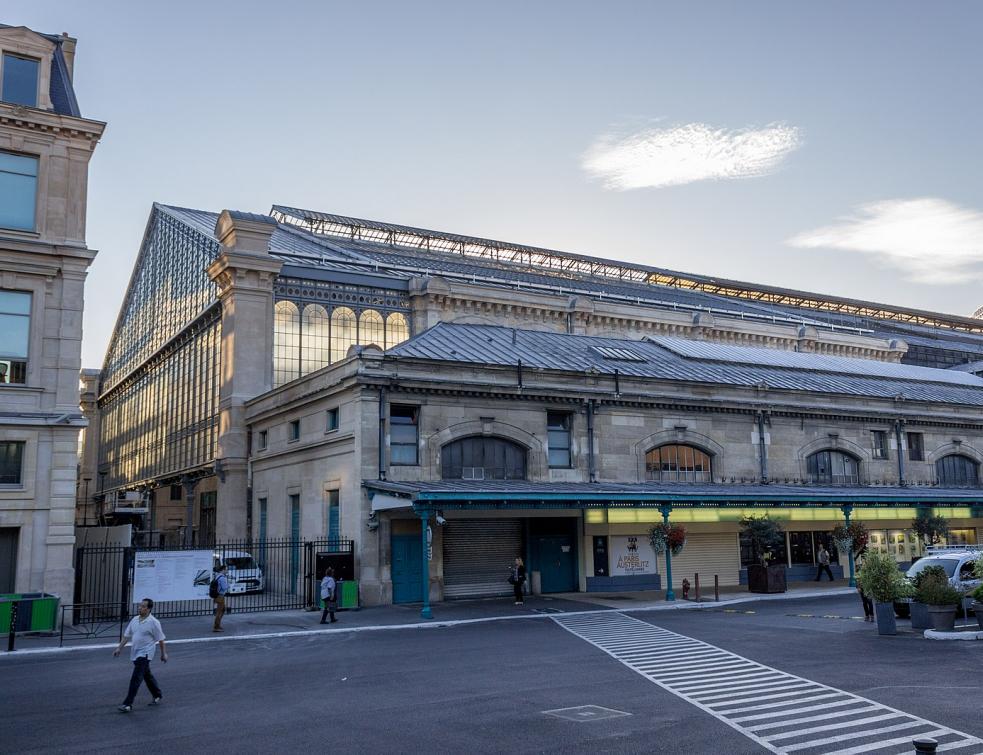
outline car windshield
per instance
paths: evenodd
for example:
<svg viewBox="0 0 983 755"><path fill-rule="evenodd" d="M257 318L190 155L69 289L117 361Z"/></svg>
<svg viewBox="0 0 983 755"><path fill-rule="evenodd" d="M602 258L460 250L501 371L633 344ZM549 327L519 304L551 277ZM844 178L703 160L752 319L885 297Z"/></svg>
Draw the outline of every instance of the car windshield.
<svg viewBox="0 0 983 755"><path fill-rule="evenodd" d="M953 577L958 563L958 559L940 558L922 558L911 566L906 573L908 577L913 577L929 566L939 566L943 567L948 577Z"/></svg>
<svg viewBox="0 0 983 755"><path fill-rule="evenodd" d="M256 568L252 556L244 556L242 557L232 557L226 558L225 563L229 568L238 569L251 569Z"/></svg>

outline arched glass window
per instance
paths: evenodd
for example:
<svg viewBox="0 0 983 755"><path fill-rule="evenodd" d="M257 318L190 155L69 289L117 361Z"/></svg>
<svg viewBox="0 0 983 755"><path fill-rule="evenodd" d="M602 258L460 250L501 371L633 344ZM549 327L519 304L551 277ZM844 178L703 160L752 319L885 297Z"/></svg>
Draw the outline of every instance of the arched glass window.
<svg viewBox="0 0 983 755"><path fill-rule="evenodd" d="M646 479L667 482L712 482L710 455L697 448L687 445L669 444L652 449L646 455Z"/></svg>
<svg viewBox="0 0 983 755"><path fill-rule="evenodd" d="M358 343L361 345L368 345L373 344L385 349L385 329L383 319L379 312L370 309L362 312L359 320Z"/></svg>
<svg viewBox="0 0 983 755"><path fill-rule="evenodd" d="M328 365L330 360L329 341L329 318L326 310L322 305L310 304L304 308L301 336L302 347L301 352L301 374L305 375Z"/></svg>
<svg viewBox="0 0 983 755"><path fill-rule="evenodd" d="M299 378L300 338L300 317L298 308L293 302L282 300L275 303L274 320L274 386L279 386Z"/></svg>
<svg viewBox="0 0 983 755"><path fill-rule="evenodd" d="M357 328L357 323L354 311L346 307L337 307L332 311L331 318L331 363L344 359L350 346L356 344Z"/></svg>
<svg viewBox="0 0 983 755"><path fill-rule="evenodd" d="M521 445L501 438L481 436L463 438L443 446L441 450L441 471L442 479L483 479L501 480L526 479L526 449Z"/></svg>
<svg viewBox="0 0 983 755"><path fill-rule="evenodd" d="M837 485L859 485L859 464L856 458L843 452L834 450L822 450L807 457L807 470L810 482L814 484Z"/></svg>
<svg viewBox="0 0 983 755"><path fill-rule="evenodd" d="M939 484L954 487L975 487L979 485L978 466L976 461L966 456L954 454L942 457L936 461L936 471Z"/></svg>
<svg viewBox="0 0 983 755"><path fill-rule="evenodd" d="M406 318L402 313L390 313L386 319L386 341L385 348L391 348L409 338L409 330Z"/></svg>

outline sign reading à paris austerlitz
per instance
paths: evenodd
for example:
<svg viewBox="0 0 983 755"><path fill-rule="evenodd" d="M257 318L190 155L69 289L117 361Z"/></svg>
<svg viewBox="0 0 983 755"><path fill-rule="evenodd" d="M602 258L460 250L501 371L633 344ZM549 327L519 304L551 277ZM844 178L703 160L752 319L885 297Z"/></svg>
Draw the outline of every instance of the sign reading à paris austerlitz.
<svg viewBox="0 0 983 755"><path fill-rule="evenodd" d="M144 598L151 598L156 602L207 599L209 585L212 578L213 554L211 550L190 550L186 551L154 551L138 552L135 556L133 602L138 602Z"/></svg>
<svg viewBox="0 0 983 755"><path fill-rule="evenodd" d="M609 536L609 543L610 552L609 559L611 576L627 576L657 573L656 566L656 557L647 537L643 535L631 536Z"/></svg>

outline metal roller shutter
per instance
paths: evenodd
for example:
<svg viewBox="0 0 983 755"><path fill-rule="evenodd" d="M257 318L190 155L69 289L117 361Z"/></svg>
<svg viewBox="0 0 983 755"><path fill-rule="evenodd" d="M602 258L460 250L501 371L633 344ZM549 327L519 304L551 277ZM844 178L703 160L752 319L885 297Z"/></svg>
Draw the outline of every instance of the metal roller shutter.
<svg viewBox="0 0 983 755"><path fill-rule="evenodd" d="M444 597L450 598L510 595L513 589L508 582L509 569L516 557L522 555L522 521L517 519L494 519L472 520L449 520L443 527L443 555Z"/></svg>
<svg viewBox="0 0 983 755"><path fill-rule="evenodd" d="M739 584L740 560L738 537L737 533L715 533L711 534L688 534L686 544L682 552L677 556L672 557L673 588L680 590L683 577L688 578L692 586L696 572L700 574L701 592L703 596L712 595L715 574L719 576L719 585L733 586ZM661 574L665 572L665 556L659 556L659 567Z"/></svg>

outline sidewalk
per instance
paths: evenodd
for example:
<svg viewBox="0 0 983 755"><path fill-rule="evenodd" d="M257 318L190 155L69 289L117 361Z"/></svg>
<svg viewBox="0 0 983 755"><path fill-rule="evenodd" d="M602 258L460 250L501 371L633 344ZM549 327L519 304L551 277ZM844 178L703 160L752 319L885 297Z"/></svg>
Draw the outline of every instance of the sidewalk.
<svg viewBox="0 0 983 755"><path fill-rule="evenodd" d="M853 593L844 580L831 583L792 583L787 593L766 595L748 593L746 587L721 589L719 603L702 593L700 602L684 601L679 591L674 602L665 601L663 593L654 591L618 593L571 593L543 596L529 596L522 607L514 605L511 597L452 601L432 605L433 619L425 620L420 617L420 604L381 606L337 612L338 622L332 625L319 625L320 611L297 610L239 613L230 599L232 610L223 620L224 633L212 633L212 616L161 618L169 643L207 642L297 636L312 634L358 631L374 631L401 628L424 628L490 621L543 618L552 614L597 611L642 611L706 609L752 601L801 599ZM6 643L0 651L0 659L43 652L59 652L59 635L17 635L15 653L5 653ZM63 651L113 647L118 641L118 625L113 625L99 638L67 640L67 632Z"/></svg>

